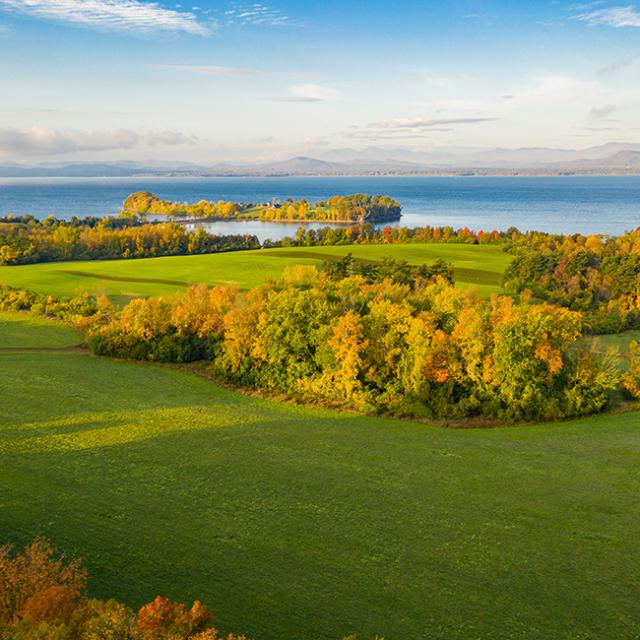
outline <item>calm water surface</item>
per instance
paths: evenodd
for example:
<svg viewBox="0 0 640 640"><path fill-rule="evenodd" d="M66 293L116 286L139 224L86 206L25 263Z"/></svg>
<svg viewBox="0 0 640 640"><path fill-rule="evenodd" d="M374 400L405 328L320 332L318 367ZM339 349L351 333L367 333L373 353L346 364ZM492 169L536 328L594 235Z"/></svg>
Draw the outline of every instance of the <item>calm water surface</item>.
<svg viewBox="0 0 640 640"><path fill-rule="evenodd" d="M163 198L176 201L195 201L200 199L263 202L275 197L283 199L289 196L313 201L331 196L360 192L391 195L403 204L402 226L446 225L488 230L514 227L561 233L619 233L640 226L640 177L596 177L560 176L552 177L287 177L261 178L198 178L0 179L0 214L31 214L40 218L51 215L59 217L117 214L126 196L137 190L150 190ZM207 228L216 233L255 233L262 240L268 237L275 239L295 233L298 224L254 222L220 222L207 224ZM324 224L312 224L316 229Z"/></svg>

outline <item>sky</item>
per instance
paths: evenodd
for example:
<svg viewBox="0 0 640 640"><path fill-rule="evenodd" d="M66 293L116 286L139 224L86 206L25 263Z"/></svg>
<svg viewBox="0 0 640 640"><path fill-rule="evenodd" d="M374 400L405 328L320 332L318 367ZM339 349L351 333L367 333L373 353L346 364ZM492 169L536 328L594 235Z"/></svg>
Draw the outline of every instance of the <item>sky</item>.
<svg viewBox="0 0 640 640"><path fill-rule="evenodd" d="M595 2L460 0L356 0L238 2L223 0L0 0L0 162L151 161L219 162L260 161L326 153L330 149L379 147L421 150L544 147L579 149L611 142L640 143L640 4L616 0Z"/></svg>

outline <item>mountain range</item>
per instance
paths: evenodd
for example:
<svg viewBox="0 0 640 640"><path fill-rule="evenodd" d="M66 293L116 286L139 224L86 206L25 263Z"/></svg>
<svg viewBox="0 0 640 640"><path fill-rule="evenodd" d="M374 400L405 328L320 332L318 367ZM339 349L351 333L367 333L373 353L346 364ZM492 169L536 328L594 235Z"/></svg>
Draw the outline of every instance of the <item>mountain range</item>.
<svg viewBox="0 0 640 640"><path fill-rule="evenodd" d="M0 163L0 177L10 178L25 177L122 177L145 176L263 176L294 175L306 176L357 175L507 175L618 174L627 175L640 174L640 144L610 143L581 150L549 148L487 149L417 149L369 147L362 149L347 148L322 150L313 150L313 155L303 155L276 161L256 163L227 163L197 164L185 162L79 162L63 164L48 163L31 165L12 163Z"/></svg>

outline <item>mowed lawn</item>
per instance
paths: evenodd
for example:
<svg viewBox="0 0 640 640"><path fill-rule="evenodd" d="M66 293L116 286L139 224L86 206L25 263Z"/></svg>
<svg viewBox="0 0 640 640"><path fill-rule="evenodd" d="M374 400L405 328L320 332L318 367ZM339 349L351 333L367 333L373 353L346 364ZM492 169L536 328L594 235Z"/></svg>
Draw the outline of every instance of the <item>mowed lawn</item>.
<svg viewBox="0 0 640 640"><path fill-rule="evenodd" d="M0 283L50 294L70 296L82 291L112 296L120 301L135 297L174 294L195 283L234 285L246 289L262 283L265 279L278 277L286 266L297 264L321 264L326 260L336 259L349 253L364 260L378 260L385 256L404 259L413 264L430 263L439 258L453 263L457 282L462 286L473 286L483 295L500 291L500 278L511 257L499 247L487 245L425 244L407 244L403 245L360 245L298 248L285 248L134 260L62 262L0 268Z"/></svg>
<svg viewBox="0 0 640 640"><path fill-rule="evenodd" d="M187 601L200 597L215 611L222 631L236 630L262 640L326 640L357 632L363 640L380 633L388 640L439 639L628 640L640 634L640 413L609 415L563 423L482 430L447 430L408 421L371 418L273 403L241 395L180 371L65 352L0 352L0 540L23 543L42 533L69 554L83 556L91 574L91 593L103 597L114 596L136 606L160 594ZM37 326L24 326L25 340L36 341Z"/></svg>

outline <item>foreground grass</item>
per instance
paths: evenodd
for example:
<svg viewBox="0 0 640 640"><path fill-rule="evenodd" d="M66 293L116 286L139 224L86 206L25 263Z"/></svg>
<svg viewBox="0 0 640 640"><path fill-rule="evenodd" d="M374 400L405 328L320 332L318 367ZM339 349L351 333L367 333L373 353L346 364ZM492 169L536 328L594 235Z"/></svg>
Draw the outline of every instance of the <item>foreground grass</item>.
<svg viewBox="0 0 640 640"><path fill-rule="evenodd" d="M385 256L404 259L411 263L420 264L440 258L449 261L454 265L457 282L462 286L475 286L479 293L487 295L499 291L500 278L510 259L499 247L485 245L429 244L409 244L405 245L379 245L291 248L233 252L206 255L169 257L133 260L52 263L0 268L0 283L50 294L70 296L80 291L96 294L104 293L121 301L135 297L175 294L191 284L199 283L231 285L248 288L258 285L268 278L279 276L285 267L294 264L320 264L324 261L351 253L361 259L377 260Z"/></svg>
<svg viewBox="0 0 640 640"><path fill-rule="evenodd" d="M399 639L629 639L640 633L640 546L636 543L640 532L640 415L636 413L603 416L564 423L485 430L445 430L410 422L362 417L267 402L224 390L201 378L159 367L101 359L79 353L24 353L0 352L0 540L26 541L43 533L68 553L84 556L92 577L91 591L102 597L114 596L136 606L160 593L183 601L201 597L217 613L221 629L244 631L262 640L336 639L349 632Z"/></svg>

